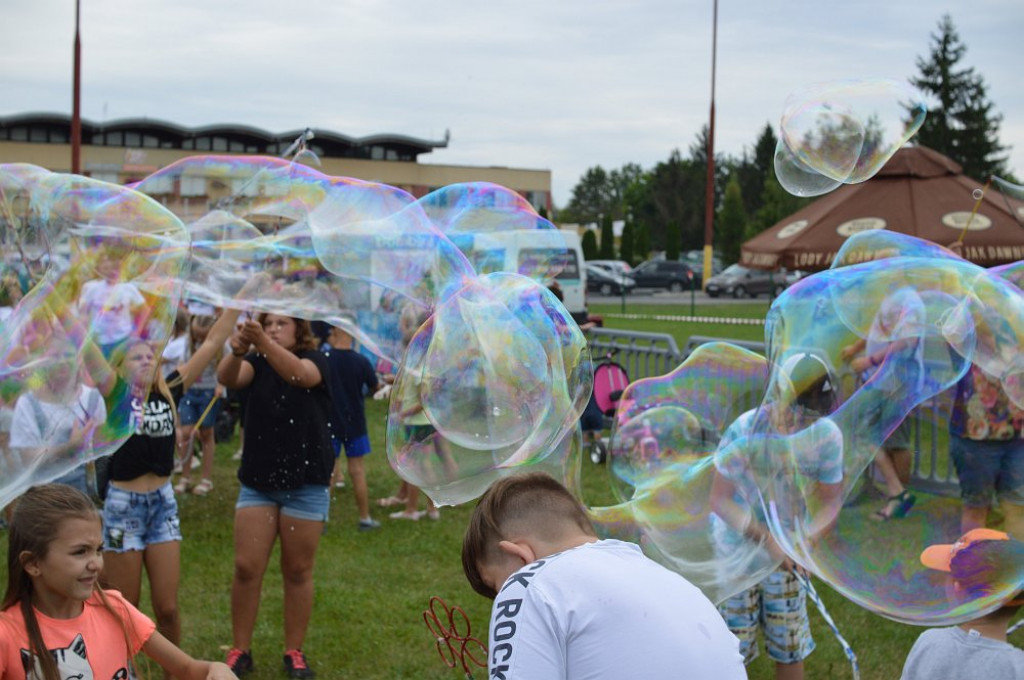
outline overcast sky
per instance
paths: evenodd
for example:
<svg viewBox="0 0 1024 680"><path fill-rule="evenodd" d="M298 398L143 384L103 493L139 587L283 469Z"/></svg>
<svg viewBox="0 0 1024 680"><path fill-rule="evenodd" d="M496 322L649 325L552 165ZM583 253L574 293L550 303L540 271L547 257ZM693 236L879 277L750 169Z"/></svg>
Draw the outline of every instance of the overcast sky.
<svg viewBox="0 0 1024 680"><path fill-rule="evenodd" d="M580 175L595 164L611 169L633 161L648 169L679 147L685 154L710 112L712 0L429 0L201 0L82 0L83 116L96 122L143 115L189 126L236 122L278 132L312 125L354 136L389 133L439 140L450 129L450 146L421 157L422 162L551 169L556 205L565 206ZM996 111L1003 115L1001 141L1011 146L1010 167L1024 176L1024 88L1020 77L1024 4L1021 0L918 0L812 1L722 0L719 5L716 151L736 155L751 147L766 121L776 127L787 95L811 83L848 78L906 78L916 74L915 57L926 55L941 15L949 11L968 50L962 63L983 75ZM70 112L74 0L0 0L0 115L37 111Z"/></svg>

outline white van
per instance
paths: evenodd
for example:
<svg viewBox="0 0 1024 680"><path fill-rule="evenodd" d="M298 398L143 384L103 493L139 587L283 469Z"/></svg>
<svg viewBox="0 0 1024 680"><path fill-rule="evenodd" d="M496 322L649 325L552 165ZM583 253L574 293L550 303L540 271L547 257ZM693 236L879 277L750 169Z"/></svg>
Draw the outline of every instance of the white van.
<svg viewBox="0 0 1024 680"><path fill-rule="evenodd" d="M533 262L564 258L564 265L554 278L563 292L563 304L579 324L586 323L587 317L585 294L586 284L583 255L579 235L575 230L539 230L527 229L474 235L470 242L464 234L453 239L470 260L479 275L497 271L520 272L531 271Z"/></svg>

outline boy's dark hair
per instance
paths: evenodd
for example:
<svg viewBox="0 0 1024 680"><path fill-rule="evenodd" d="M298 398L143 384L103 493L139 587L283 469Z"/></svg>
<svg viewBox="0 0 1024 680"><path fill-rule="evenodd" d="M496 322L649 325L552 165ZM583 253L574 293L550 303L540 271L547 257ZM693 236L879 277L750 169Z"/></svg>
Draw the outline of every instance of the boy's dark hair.
<svg viewBox="0 0 1024 680"><path fill-rule="evenodd" d="M496 597L496 591L484 583L480 573L480 565L500 558L498 543L502 540L512 540L526 534L548 541L555 541L568 529L578 530L590 536L597 536L581 504L564 486L546 473L531 472L510 476L493 483L480 499L472 514L464 538L462 550L463 569L470 584L477 593L492 599Z"/></svg>

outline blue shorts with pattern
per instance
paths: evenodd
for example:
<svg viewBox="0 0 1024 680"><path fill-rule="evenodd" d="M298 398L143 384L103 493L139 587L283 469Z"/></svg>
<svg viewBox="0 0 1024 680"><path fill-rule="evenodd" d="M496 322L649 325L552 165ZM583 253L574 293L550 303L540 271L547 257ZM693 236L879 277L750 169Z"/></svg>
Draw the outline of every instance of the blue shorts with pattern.
<svg viewBox="0 0 1024 680"><path fill-rule="evenodd" d="M169 481L156 490L148 493L138 493L119 488L114 481L109 485L103 509L104 550L117 553L140 550L144 550L148 545L173 541L180 541L182 537L177 504L172 487Z"/></svg>
<svg viewBox="0 0 1024 680"><path fill-rule="evenodd" d="M757 628L763 628L766 649L770 658L777 662L790 664L802 661L814 650L815 644L810 631L806 607L805 594L795 576L789 571L777 569L758 584L728 599L718 606L729 629L740 639L740 650L744 657L744 663L748 664L758 657Z"/></svg>

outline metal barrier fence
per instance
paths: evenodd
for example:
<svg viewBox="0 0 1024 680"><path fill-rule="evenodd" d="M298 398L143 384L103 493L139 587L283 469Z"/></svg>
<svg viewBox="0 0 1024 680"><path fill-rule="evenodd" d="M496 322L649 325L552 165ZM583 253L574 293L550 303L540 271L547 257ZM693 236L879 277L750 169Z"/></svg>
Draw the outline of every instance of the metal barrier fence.
<svg viewBox="0 0 1024 680"><path fill-rule="evenodd" d="M704 336L691 336L683 350L679 349L674 337L666 333L653 333L601 328L594 328L586 332L595 364L606 357L625 367L631 381L664 375L675 369L697 347L707 342L724 341L764 355L764 342L715 338ZM948 427L950 407L948 395L941 395L922 404L911 414L913 458L910 486L915 489L945 496L959 496L959 487L954 468L948 454ZM840 377L841 381L855 379L849 374Z"/></svg>

